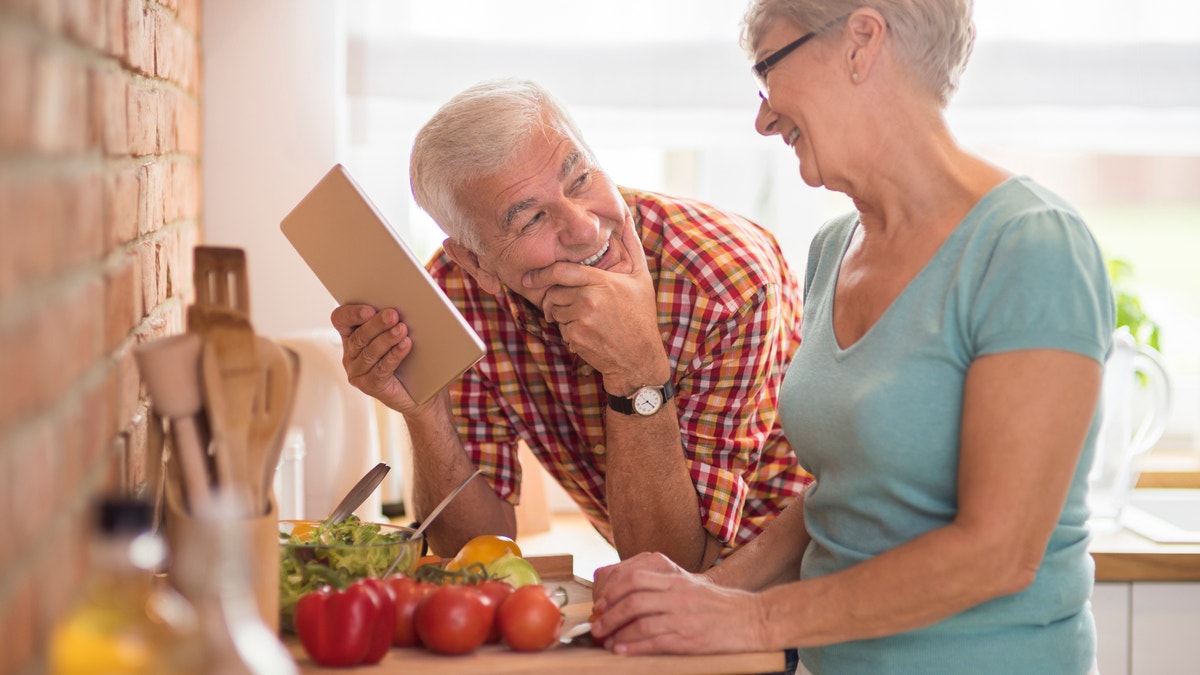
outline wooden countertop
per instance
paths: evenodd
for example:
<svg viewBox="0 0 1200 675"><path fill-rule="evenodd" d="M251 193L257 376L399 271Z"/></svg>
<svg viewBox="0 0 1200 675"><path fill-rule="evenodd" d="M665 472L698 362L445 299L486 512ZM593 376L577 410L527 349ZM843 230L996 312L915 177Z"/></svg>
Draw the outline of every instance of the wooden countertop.
<svg viewBox="0 0 1200 675"><path fill-rule="evenodd" d="M1123 528L1113 533L1095 536L1090 547L1096 566L1096 581L1166 581L1189 582L1200 581L1200 544L1160 544ZM1144 462L1137 486L1142 489L1151 488L1200 489L1200 465L1194 452L1176 456L1167 455L1148 457L1149 461Z"/></svg>
<svg viewBox="0 0 1200 675"><path fill-rule="evenodd" d="M354 668L355 675L393 675L410 672L422 675L457 675L465 673L504 673L528 675L569 673L573 675L607 675L614 673L633 675L713 675L776 672L784 668L783 651L704 656L654 656L622 657L600 648L558 645L538 653L517 653L502 645L486 645L473 653L462 656L440 656L422 648L392 648L379 664ZM571 555L529 556L547 587L563 587L567 592L567 605L562 609L565 616L564 630L586 620L591 611L591 590L589 581L573 576L573 559ZM343 671L319 667L310 660L293 635L283 639L294 656L302 675L319 675Z"/></svg>
<svg viewBox="0 0 1200 675"><path fill-rule="evenodd" d="M1200 581L1200 544L1159 544L1124 528L1113 533L1094 536L1090 549L1095 563L1095 581Z"/></svg>

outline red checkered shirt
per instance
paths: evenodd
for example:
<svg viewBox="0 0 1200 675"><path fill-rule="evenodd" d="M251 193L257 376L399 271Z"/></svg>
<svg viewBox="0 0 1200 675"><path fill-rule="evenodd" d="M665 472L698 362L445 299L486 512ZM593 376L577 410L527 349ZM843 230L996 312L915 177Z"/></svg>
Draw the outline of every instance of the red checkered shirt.
<svg viewBox="0 0 1200 675"><path fill-rule="evenodd" d="M700 203L621 188L621 193L636 220L658 296L658 321L675 380L682 444L700 500L700 519L706 530L726 544L722 556L754 537L812 478L799 467L777 419L777 392L788 363L800 340L801 290L772 235L747 220ZM430 272L486 344L486 356L449 388L462 444L502 498L517 504L521 477L517 445L522 439L606 539L612 541L605 490L605 419L607 400L600 374L568 350L557 325L546 321L538 308L507 288L495 296L484 291L441 251L429 263Z"/></svg>

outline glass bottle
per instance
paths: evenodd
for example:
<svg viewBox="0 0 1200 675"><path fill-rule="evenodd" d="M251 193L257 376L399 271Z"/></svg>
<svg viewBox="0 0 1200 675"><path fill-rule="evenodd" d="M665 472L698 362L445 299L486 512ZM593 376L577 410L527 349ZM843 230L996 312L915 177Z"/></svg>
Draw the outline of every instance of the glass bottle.
<svg viewBox="0 0 1200 675"><path fill-rule="evenodd" d="M89 568L80 599L51 633L49 658L51 675L61 675L190 673L199 650L197 641L195 615L187 601L155 577L165 557L166 545L152 530L152 507L144 501L107 496L97 503L89 548Z"/></svg>
<svg viewBox="0 0 1200 675"><path fill-rule="evenodd" d="M194 514L192 531L183 541L182 550L171 552L180 557L178 563L180 589L195 604L201 639L204 645L204 672L213 675L295 675L299 672L295 661L274 630L264 622L256 601L252 568L254 564L252 538L255 534L256 523L269 522L274 528L269 534L275 544L278 530L274 519L247 518L245 508L227 492L217 492L208 510Z"/></svg>

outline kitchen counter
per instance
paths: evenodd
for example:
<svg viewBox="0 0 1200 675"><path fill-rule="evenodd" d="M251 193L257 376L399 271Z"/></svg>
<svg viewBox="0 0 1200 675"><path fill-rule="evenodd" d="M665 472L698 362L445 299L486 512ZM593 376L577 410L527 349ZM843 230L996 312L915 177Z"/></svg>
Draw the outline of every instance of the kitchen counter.
<svg viewBox="0 0 1200 675"><path fill-rule="evenodd" d="M392 675L411 671L423 675L456 675L464 673L508 673L526 675L570 673L574 675L608 675L615 672L624 675L712 675L775 672L784 669L783 651L703 656L651 656L623 657L596 647L557 645L541 652L519 654L502 645L486 645L473 653L462 656L442 656L421 648L392 648L379 664L354 668L355 675ZM587 619L591 612L591 583L573 575L572 555L529 556L548 588L562 587L567 593L567 603L564 609L564 631ZM316 675L344 671L323 668L312 663L294 637L284 639L303 675Z"/></svg>
<svg viewBox="0 0 1200 675"><path fill-rule="evenodd" d="M1090 549L1096 564L1096 581L1161 581L1184 582L1200 581L1200 544L1164 544L1153 541L1127 529L1122 529L1112 533L1094 536ZM1176 456L1164 454L1146 458L1137 484L1140 489L1168 488L1179 489L1200 489L1200 459L1193 452Z"/></svg>
<svg viewBox="0 0 1200 675"><path fill-rule="evenodd" d="M1200 581L1200 544L1159 544L1124 528L1113 533L1094 536L1090 548L1096 566L1095 581Z"/></svg>

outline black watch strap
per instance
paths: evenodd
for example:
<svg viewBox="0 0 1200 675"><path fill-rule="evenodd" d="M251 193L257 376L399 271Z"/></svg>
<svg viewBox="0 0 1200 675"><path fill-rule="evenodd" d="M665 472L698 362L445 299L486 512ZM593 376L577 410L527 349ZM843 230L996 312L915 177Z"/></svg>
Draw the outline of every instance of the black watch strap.
<svg viewBox="0 0 1200 675"><path fill-rule="evenodd" d="M631 396L619 396L608 394L608 404L611 409L617 412L627 415L633 415L638 414L635 408L634 400L638 393L648 387L639 387ZM661 397L661 405L665 405L667 401L674 397L676 391L673 380L669 380L662 386L657 388Z"/></svg>

